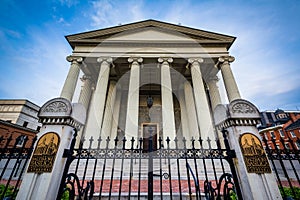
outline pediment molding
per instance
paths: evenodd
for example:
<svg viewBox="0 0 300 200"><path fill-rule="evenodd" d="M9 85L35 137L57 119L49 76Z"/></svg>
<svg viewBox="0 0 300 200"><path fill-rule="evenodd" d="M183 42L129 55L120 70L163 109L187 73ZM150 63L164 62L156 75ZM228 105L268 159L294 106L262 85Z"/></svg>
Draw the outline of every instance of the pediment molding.
<svg viewBox="0 0 300 200"><path fill-rule="evenodd" d="M208 43L210 42L217 43L218 41L222 43L226 43L227 49L231 46L235 39L235 37L226 35L202 30L168 23L154 20L148 20L124 25L123 25L102 29L86 32L70 35L66 36L66 38L72 47L74 48L75 44L82 43L87 43L91 42L92 43L101 42L117 34L121 34L125 32L127 34L131 32L133 33L140 30L151 29L156 29L157 31L161 31L166 33L175 34L183 34L192 39L198 42L204 42Z"/></svg>

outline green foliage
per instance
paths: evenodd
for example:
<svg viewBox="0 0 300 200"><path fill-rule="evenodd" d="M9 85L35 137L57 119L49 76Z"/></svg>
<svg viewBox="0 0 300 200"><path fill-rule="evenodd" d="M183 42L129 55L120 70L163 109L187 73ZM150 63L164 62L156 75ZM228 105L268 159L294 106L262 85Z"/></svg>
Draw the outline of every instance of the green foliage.
<svg viewBox="0 0 300 200"><path fill-rule="evenodd" d="M13 195L14 190L14 186L8 186L8 187L4 195L4 197L10 197L11 199L15 199L16 197L17 191L15 195ZM0 196L2 196L5 189L6 185L2 184L0 184ZM18 192L18 189L17 190Z"/></svg>
<svg viewBox="0 0 300 200"><path fill-rule="evenodd" d="M61 200L69 200L69 191L67 190L65 190L61 198Z"/></svg>
<svg viewBox="0 0 300 200"><path fill-rule="evenodd" d="M292 197L294 199L300 199L300 188L296 187L293 187L294 193L295 191L295 196L294 196L291 188L289 187L286 187L282 188L284 189L280 188L280 192L282 196L283 197ZM284 195L285 193L285 196Z"/></svg>
<svg viewBox="0 0 300 200"><path fill-rule="evenodd" d="M237 197L237 193L236 195L235 191L231 190L229 196L230 194L230 200L237 200L238 198Z"/></svg>

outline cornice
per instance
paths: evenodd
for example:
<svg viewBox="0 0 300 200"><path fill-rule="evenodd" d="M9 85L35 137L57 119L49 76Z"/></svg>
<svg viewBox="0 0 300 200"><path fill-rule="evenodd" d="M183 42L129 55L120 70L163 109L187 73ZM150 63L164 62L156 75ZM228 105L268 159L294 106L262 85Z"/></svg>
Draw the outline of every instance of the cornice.
<svg viewBox="0 0 300 200"><path fill-rule="evenodd" d="M81 130L80 129L83 125L77 121L75 120L71 117L58 117L54 118L50 117L41 117L38 121L44 125L66 125L76 128L77 130Z"/></svg>
<svg viewBox="0 0 300 200"><path fill-rule="evenodd" d="M283 125L276 125L278 126L274 126L266 128L259 130L259 133L263 133L264 132L273 130L282 129L283 127Z"/></svg>
<svg viewBox="0 0 300 200"><path fill-rule="evenodd" d="M136 29L151 27L155 28L159 28L163 30L170 31L174 31L182 33L187 35L195 39L199 38L203 41L203 38L207 38L210 40L223 41L228 43L228 49L234 41L237 38L232 36L211 32L202 30L183 26L168 23L154 20L147 20L145 21L137 22L129 24L118 26L102 29L86 32L65 36L70 45L74 48L74 42L78 42L78 40L82 40L99 38L104 40L115 34Z"/></svg>
<svg viewBox="0 0 300 200"><path fill-rule="evenodd" d="M255 126L261 123L260 119L256 118L229 118L227 119L221 123L220 123L217 125L216 126L218 130L222 130L223 128L225 129L229 127L238 126Z"/></svg>
<svg viewBox="0 0 300 200"><path fill-rule="evenodd" d="M38 131L30 128L24 127L20 125L5 121L0 119L0 124L1 124L15 128L30 132L35 133L35 134L39 132Z"/></svg>

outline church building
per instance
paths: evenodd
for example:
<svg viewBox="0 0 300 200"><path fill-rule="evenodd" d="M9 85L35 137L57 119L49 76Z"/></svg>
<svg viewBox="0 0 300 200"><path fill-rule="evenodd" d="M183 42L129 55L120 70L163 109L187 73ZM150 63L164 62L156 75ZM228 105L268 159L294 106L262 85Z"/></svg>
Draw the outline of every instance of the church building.
<svg viewBox="0 0 300 200"><path fill-rule="evenodd" d="M73 50L72 54L66 58L71 64L67 78L62 89L61 96L71 101L79 78L84 82L80 92L79 101L87 110L87 122L81 133L86 139L102 137L116 138L116 136L130 138L149 137L149 130L155 142L160 137L165 140L167 136L172 140L176 137L185 137L188 141L192 138L208 138L215 140L218 136L213 124L213 110L221 101L218 85L218 81L224 82L229 102L240 98L240 94L231 70L230 65L234 60L233 56L229 55L229 49L234 42L235 37L152 20L148 20L129 24L65 36ZM219 81L217 74L221 71L222 77ZM81 71L83 76L79 77Z"/></svg>
<svg viewBox="0 0 300 200"><path fill-rule="evenodd" d="M50 99L41 108L38 114L39 119L42 124L36 146L27 171L24 177L17 199L60 199L67 192L72 199L96 198L101 199L202 199L229 199L233 194L239 199L281 199L279 190L262 145L257 128L260 121L259 111L251 102L242 99L230 66L235 58L228 53L236 37L153 20L148 20L65 36L73 50L71 55L67 56L70 67L59 98ZM227 99L221 100L219 85L224 87ZM80 90L78 101L74 96L74 92Z"/></svg>

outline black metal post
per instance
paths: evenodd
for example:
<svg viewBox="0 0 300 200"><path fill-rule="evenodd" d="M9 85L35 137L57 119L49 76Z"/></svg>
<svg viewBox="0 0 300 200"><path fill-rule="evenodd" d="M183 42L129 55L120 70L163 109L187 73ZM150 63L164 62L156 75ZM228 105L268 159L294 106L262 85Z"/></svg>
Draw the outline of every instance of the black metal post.
<svg viewBox="0 0 300 200"><path fill-rule="evenodd" d="M149 138L149 143L148 152L149 156L148 165L148 199L153 199L153 154L152 156L153 149L153 145L152 130L149 130L150 135Z"/></svg>
<svg viewBox="0 0 300 200"><path fill-rule="evenodd" d="M60 200L64 191L65 184L65 180L67 176L70 164L72 163L73 159L74 159L72 155L76 141L77 134L77 130L75 129L74 128L74 132L70 147L70 149L69 150L65 149L65 151L63 157L67 157L67 158L65 166L62 177L58 193L56 200Z"/></svg>
<svg viewBox="0 0 300 200"><path fill-rule="evenodd" d="M234 158L236 157L235 152L235 151L230 149L230 146L227 137L228 131L224 129L221 130L223 131L221 131L223 135L225 147L226 147L227 154L227 158L226 158L230 166L231 171L235 186L237 195L239 200L241 200L243 199L241 189L239 183L238 178L234 164L233 159Z"/></svg>

